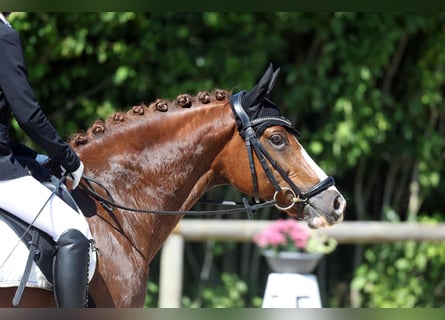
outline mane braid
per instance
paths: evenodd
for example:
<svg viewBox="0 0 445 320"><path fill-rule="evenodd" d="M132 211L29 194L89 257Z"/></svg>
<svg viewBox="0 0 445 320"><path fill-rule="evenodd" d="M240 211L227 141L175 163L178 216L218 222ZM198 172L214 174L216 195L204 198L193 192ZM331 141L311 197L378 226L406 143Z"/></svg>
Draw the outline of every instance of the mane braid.
<svg viewBox="0 0 445 320"><path fill-rule="evenodd" d="M154 112L176 112L185 108L200 107L216 102L227 100L231 96L231 91L220 89L215 89L213 92L203 91L196 94L196 96L192 96L188 94L180 94L176 99L172 101L165 99L158 99L148 105L141 103L141 105L135 105L125 112L114 112L106 121L96 120L90 128L85 132L79 132L72 135L69 140L70 147L79 148L90 142L98 139L108 132L117 127L139 120L143 116L148 116Z"/></svg>

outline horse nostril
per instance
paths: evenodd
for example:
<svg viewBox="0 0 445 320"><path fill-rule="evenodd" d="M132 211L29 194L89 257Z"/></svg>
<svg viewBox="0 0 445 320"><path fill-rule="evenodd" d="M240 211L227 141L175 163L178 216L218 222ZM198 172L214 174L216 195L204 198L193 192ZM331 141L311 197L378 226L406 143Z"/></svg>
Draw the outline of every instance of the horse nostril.
<svg viewBox="0 0 445 320"><path fill-rule="evenodd" d="M335 211L341 213L343 210L344 206L344 202L345 202L342 196L337 196L334 200L333 206Z"/></svg>

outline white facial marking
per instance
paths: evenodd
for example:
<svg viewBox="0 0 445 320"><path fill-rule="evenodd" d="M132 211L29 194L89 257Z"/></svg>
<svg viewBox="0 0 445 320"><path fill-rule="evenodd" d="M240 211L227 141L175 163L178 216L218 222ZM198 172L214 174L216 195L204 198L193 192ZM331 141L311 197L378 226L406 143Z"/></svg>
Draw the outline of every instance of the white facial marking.
<svg viewBox="0 0 445 320"><path fill-rule="evenodd" d="M311 168L316 173L319 180L322 181L328 177L326 173L321 169L309 155L303 147L301 145L301 152L303 157ZM327 189L329 190L336 190L338 189L334 186L332 186Z"/></svg>
<svg viewBox="0 0 445 320"><path fill-rule="evenodd" d="M325 179L327 178L327 174L321 169L309 155L303 147L301 147L301 152L303 156L303 157L312 169L317 175L320 181Z"/></svg>

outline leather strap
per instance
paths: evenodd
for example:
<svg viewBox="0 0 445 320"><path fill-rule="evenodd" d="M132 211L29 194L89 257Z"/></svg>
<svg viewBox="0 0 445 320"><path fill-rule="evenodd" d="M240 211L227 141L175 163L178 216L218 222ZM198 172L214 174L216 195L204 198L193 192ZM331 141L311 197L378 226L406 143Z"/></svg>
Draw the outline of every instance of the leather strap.
<svg viewBox="0 0 445 320"><path fill-rule="evenodd" d="M29 232L32 233L32 238L29 244L30 244L29 248L29 252L23 275L20 282L12 301L14 307L18 306L21 300L27 282L28 282L34 257L39 252L38 247L39 232L37 230L33 230Z"/></svg>

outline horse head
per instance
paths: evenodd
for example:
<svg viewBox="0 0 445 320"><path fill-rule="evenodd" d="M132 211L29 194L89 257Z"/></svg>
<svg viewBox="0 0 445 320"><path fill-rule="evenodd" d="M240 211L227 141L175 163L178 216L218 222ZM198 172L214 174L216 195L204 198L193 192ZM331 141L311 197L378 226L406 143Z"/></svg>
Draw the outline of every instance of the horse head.
<svg viewBox="0 0 445 320"><path fill-rule="evenodd" d="M328 176L310 157L298 140L298 133L292 126L290 121L281 115L278 106L269 99L269 95L276 81L279 69L274 72L271 64L254 88L248 92L242 91L232 96L231 104L237 125L239 137L231 147L230 155L236 154L237 162L233 159L226 159L229 167L226 174L229 181L243 192L254 195L257 201L272 199L276 200L276 206L290 215L306 221L311 228L316 228L333 225L342 221L346 203L345 199L337 189L333 178ZM246 144L242 149L241 144Z"/></svg>

